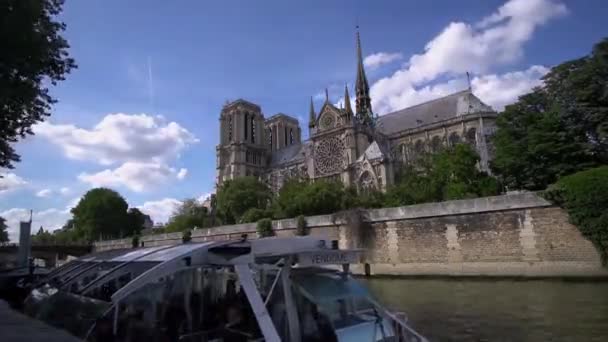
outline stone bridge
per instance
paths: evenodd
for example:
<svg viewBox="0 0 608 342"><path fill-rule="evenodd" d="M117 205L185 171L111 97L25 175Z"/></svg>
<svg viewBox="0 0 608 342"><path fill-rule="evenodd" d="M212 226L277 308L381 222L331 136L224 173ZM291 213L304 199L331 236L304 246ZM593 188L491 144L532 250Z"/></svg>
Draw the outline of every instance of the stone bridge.
<svg viewBox="0 0 608 342"><path fill-rule="evenodd" d="M44 259L47 266L54 266L57 260L61 260L66 259L67 256L75 256L77 257L85 255L91 252L93 248L93 245L71 244L32 244L30 254L31 258ZM19 246L15 244L9 244L0 246L0 264L4 264L8 268L16 265Z"/></svg>

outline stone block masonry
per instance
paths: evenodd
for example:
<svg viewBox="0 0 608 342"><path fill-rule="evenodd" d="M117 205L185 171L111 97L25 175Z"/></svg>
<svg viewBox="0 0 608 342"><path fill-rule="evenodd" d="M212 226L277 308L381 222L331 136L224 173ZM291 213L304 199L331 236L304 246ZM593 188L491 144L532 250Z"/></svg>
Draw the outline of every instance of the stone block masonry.
<svg viewBox="0 0 608 342"><path fill-rule="evenodd" d="M570 224L566 212L532 193L520 193L500 196L415 205L402 207L355 211L307 217L307 222L311 235L338 240L341 248L362 248L366 250L361 264L353 265L352 270L356 273L364 273L365 269L372 275L419 276L505 276L528 277L591 277L608 276L608 269L602 267L599 254L591 243L582 236L576 227ZM195 230L192 234L192 241L236 239L246 233L251 239L256 237L256 223L252 223ZM151 246L181 243L182 233L143 236L141 240L145 246ZM278 236L293 236L296 230L296 219L275 220L272 225ZM131 239L95 242L96 251L131 247Z"/></svg>

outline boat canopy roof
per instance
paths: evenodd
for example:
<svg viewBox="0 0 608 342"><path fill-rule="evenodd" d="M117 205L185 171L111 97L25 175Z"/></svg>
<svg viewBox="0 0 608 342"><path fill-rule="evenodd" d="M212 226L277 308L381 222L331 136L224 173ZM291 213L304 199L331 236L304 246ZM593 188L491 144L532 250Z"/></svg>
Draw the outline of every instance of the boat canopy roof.
<svg viewBox="0 0 608 342"><path fill-rule="evenodd" d="M356 262L359 254L357 250L337 250L337 241L306 236L308 237L273 237L250 240L243 239L239 240L213 241L165 246L160 246L104 251L87 255L73 261L61 267L48 278L62 278L62 283L71 285L79 282L79 278L92 277L84 286L75 291L84 295L107 281L129 273L136 276L115 290L111 297L113 303L145 285L189 267L196 266L232 265L254 263L275 263L284 257L292 257L291 261L307 267L328 264L346 264Z"/></svg>

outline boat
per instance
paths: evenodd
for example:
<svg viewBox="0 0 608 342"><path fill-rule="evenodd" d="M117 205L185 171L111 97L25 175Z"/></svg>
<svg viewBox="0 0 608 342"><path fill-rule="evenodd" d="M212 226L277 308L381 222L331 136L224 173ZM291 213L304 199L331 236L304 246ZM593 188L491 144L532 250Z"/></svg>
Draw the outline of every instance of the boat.
<svg viewBox="0 0 608 342"><path fill-rule="evenodd" d="M244 235L241 239L226 241L189 242L180 245L147 247L99 252L76 259L56 269L34 287L24 304L24 311L31 316L68 331L86 341L274 341L385 341L426 342L425 338L410 327L404 315L391 312L375 301L369 293L350 273L350 265L360 261L362 250L339 250L337 241L308 236L249 239Z"/></svg>

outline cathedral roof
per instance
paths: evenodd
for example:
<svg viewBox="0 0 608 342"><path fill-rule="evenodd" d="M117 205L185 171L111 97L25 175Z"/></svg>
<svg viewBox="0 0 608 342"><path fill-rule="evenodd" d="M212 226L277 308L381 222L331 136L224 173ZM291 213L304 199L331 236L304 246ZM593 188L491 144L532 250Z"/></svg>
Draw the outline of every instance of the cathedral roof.
<svg viewBox="0 0 608 342"><path fill-rule="evenodd" d="M305 150L309 143L310 142L303 142L305 143L291 145L283 148L279 150L272 152L271 157L270 166L272 167L296 161L303 161L305 158Z"/></svg>
<svg viewBox="0 0 608 342"><path fill-rule="evenodd" d="M378 122L378 129L383 133L388 135L409 129L455 118L464 115L475 113L494 112L492 108L484 103L467 89L447 96L390 113L379 117Z"/></svg>

